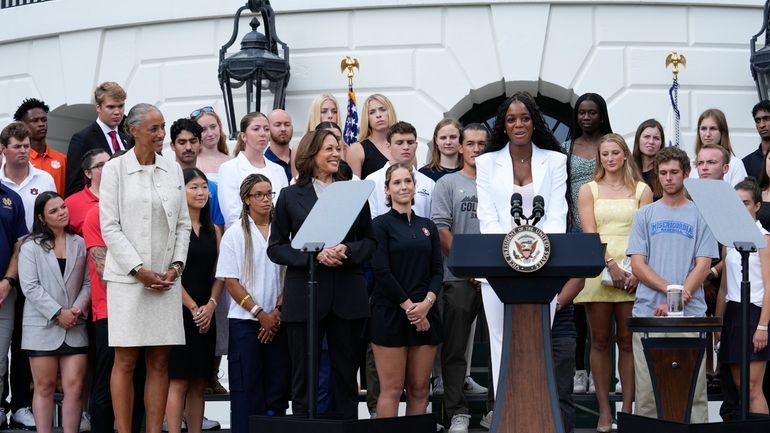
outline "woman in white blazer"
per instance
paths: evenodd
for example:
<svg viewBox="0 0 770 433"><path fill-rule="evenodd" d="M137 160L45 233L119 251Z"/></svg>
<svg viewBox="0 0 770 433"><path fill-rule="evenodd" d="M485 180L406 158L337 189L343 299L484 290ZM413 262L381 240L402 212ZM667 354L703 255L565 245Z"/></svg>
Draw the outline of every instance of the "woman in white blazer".
<svg viewBox="0 0 770 433"><path fill-rule="evenodd" d="M63 199L56 192L48 191L40 194L35 200L32 232L22 245L19 256L19 280L26 299L23 312L22 329L22 349L27 351L34 383L33 412L38 432L51 433L54 403L53 396L56 388L57 376L61 373L64 395L62 416L64 433L78 433L82 408L81 395L87 362L88 340L85 321L90 301L90 288L88 274L86 270L86 251L83 239L76 234L70 225L69 214Z"/></svg>
<svg viewBox="0 0 770 433"><path fill-rule="evenodd" d="M547 233L565 233L568 207L566 199L567 187L566 157L561 151L560 145L545 122L532 96L525 92L517 92L506 100L497 111L492 140L485 153L476 159L478 200L478 216L481 232L485 234L506 233L515 226L510 211L511 195L516 192L522 194L524 215L531 216L533 196L541 195L545 203L545 215L536 225ZM493 385L497 387L500 367L504 316L504 306L488 283L484 282L482 286L482 298L489 329L493 379Z"/></svg>
<svg viewBox="0 0 770 433"><path fill-rule="evenodd" d="M110 386L115 416L119 433L131 433L131 409L133 405L133 372L140 349L144 348L147 373L145 387L146 429L148 433L160 433L168 391L168 362L169 346L185 344L181 304L182 296L179 281L187 255L191 226L182 171L178 164L159 155L165 135L164 117L157 108L149 104L138 104L130 110L125 122L127 131L134 138L135 146L123 155L110 161L104 166L100 191L100 221L107 250L103 275L107 285L109 345L116 348Z"/></svg>

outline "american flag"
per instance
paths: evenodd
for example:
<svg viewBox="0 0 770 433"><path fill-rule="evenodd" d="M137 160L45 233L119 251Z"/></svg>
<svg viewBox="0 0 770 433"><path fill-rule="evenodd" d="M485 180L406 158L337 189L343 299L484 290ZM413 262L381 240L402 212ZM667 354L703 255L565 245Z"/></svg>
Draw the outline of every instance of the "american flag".
<svg viewBox="0 0 770 433"><path fill-rule="evenodd" d="M357 137L359 132L358 115L356 107L356 95L351 85L348 92L347 117L346 117L343 135L343 140L349 145L357 141Z"/></svg>

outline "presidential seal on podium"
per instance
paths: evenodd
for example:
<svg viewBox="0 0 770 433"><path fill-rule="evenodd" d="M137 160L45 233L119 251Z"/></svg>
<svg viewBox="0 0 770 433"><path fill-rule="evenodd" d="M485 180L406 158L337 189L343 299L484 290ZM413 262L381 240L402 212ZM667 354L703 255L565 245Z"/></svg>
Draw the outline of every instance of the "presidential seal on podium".
<svg viewBox="0 0 770 433"><path fill-rule="evenodd" d="M522 225L512 229L503 239L502 248L503 256L505 260L511 268L517 271L527 273L536 271L543 267L550 257L551 247L550 241L546 233L537 227L530 225Z"/></svg>

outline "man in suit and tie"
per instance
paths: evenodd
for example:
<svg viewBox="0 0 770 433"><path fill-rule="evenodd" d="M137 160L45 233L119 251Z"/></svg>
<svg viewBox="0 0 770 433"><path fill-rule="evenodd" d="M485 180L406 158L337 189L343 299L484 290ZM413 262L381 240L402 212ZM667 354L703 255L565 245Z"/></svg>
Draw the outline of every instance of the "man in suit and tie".
<svg viewBox="0 0 770 433"><path fill-rule="evenodd" d="M124 117L126 94L125 90L116 82L108 81L98 85L94 93L96 104L97 120L72 136L67 153L66 184L65 197L82 190L85 182L81 164L83 155L89 150L96 148L102 148L111 154L131 148L127 137L123 132L118 130L118 126Z"/></svg>

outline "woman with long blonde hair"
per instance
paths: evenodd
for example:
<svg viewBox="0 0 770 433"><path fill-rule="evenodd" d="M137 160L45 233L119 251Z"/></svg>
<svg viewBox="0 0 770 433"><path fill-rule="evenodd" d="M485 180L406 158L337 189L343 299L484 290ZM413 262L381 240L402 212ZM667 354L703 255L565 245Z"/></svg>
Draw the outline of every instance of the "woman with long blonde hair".
<svg viewBox="0 0 770 433"><path fill-rule="evenodd" d="M360 134L357 142L351 145L346 156L347 160L356 176L364 179L370 174L384 167L391 158L387 144L386 135L388 128L397 122L397 116L393 105L389 99L381 94L372 94L365 101L363 107Z"/></svg>
<svg viewBox="0 0 770 433"><path fill-rule="evenodd" d="M597 163L593 181L586 183L580 188L578 196L578 210L583 231L587 233L599 233L603 243L607 243L605 261L613 284L604 285L602 276L586 280L584 288L573 302L585 305L591 338L590 362L599 406L598 432L610 432L612 421L609 394L611 372L610 349L613 315L615 320L619 353L619 370L623 393L622 412L631 413L634 394L634 371L631 333L625 320L631 316L635 291L638 281L629 270L621 267L624 258L633 217L638 208L652 202L652 191L641 178L625 140L618 134L610 133L602 137L597 152Z"/></svg>

